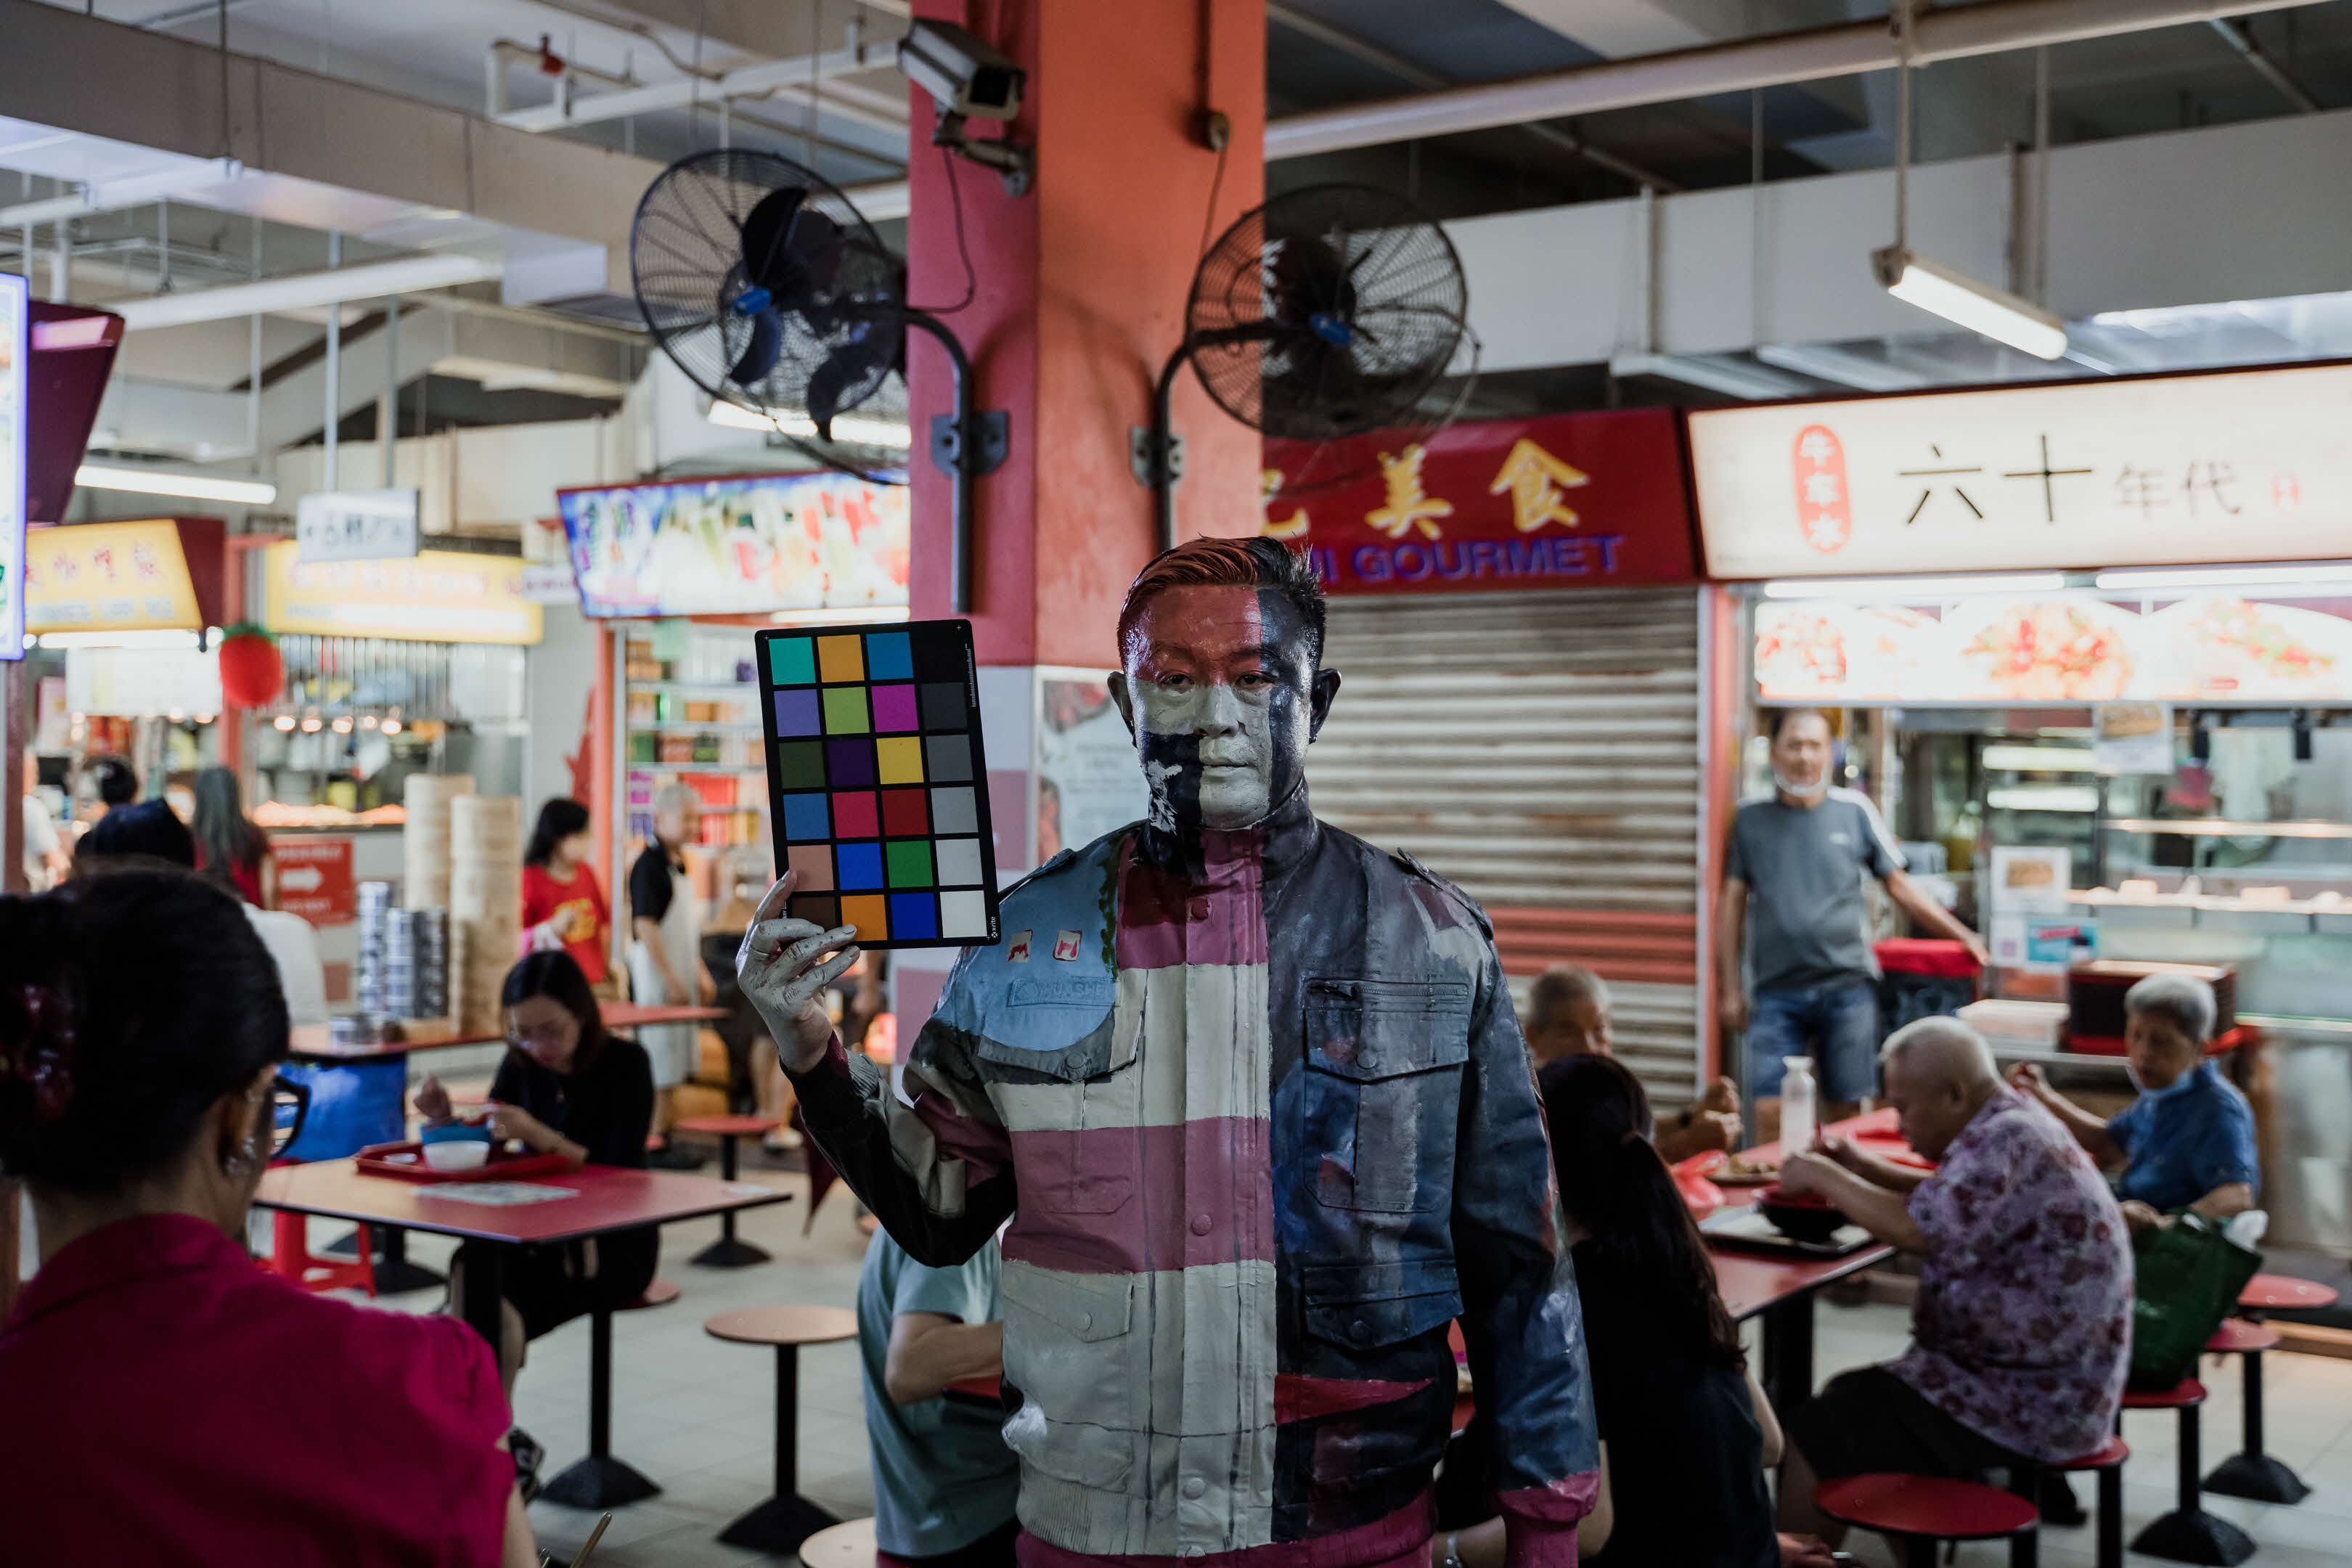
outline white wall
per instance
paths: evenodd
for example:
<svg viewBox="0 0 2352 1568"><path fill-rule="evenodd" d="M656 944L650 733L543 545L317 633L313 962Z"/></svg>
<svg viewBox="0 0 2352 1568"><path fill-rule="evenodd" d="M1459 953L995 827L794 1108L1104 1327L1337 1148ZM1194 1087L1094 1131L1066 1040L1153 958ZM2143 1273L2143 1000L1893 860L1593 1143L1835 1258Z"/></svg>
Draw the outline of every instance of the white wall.
<svg viewBox="0 0 2352 1568"><path fill-rule="evenodd" d="M583 616L576 605L551 605L544 607L542 642L526 651L529 729L525 754L524 794L526 815L533 818L544 799L572 793L571 757L580 750L599 652L598 624Z"/></svg>

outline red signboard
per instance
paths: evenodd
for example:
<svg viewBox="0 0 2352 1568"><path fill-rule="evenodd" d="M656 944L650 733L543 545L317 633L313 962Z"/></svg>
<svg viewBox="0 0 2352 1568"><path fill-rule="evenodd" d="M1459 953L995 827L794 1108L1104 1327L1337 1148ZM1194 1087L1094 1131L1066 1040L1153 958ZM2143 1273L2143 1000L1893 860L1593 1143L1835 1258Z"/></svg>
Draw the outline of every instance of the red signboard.
<svg viewBox="0 0 2352 1568"><path fill-rule="evenodd" d="M1643 409L1460 424L1421 441L1405 433L1381 433L1325 444L1270 440L1265 442L1263 534L1305 544L1330 593L1419 593L1684 583L1697 580L1677 426L1672 410Z"/></svg>
<svg viewBox="0 0 2352 1568"><path fill-rule="evenodd" d="M299 915L317 928L351 924L356 917L352 859L353 847L350 837L307 837L273 839L279 909Z"/></svg>

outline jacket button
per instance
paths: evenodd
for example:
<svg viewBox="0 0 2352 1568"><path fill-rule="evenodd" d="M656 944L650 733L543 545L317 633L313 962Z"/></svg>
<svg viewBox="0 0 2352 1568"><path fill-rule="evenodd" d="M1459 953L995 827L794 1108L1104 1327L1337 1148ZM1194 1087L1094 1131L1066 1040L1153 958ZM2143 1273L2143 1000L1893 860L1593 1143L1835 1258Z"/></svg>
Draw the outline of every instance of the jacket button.
<svg viewBox="0 0 2352 1568"><path fill-rule="evenodd" d="M1360 1319L1352 1322L1349 1329L1349 1333L1352 1340L1359 1343L1366 1342L1370 1340L1371 1331L1369 1324Z"/></svg>
<svg viewBox="0 0 2352 1568"><path fill-rule="evenodd" d="M1213 1228L1213 1219L1210 1215L1203 1213L1194 1216L1191 1222L1191 1230L1194 1236L1206 1237Z"/></svg>
<svg viewBox="0 0 2352 1568"><path fill-rule="evenodd" d="M1076 1326L1079 1331L1084 1332L1091 1330L1092 1322L1091 1313L1081 1312L1076 1317Z"/></svg>
<svg viewBox="0 0 2352 1568"><path fill-rule="evenodd" d="M1188 901L1188 912L1190 920L1194 922L1205 921L1210 914L1210 901L1206 896L1194 896Z"/></svg>
<svg viewBox="0 0 2352 1568"><path fill-rule="evenodd" d="M1182 1490L1185 1498L1192 1500L1198 1500L1204 1497L1207 1488L1205 1480L1199 1476L1188 1477L1184 1481Z"/></svg>

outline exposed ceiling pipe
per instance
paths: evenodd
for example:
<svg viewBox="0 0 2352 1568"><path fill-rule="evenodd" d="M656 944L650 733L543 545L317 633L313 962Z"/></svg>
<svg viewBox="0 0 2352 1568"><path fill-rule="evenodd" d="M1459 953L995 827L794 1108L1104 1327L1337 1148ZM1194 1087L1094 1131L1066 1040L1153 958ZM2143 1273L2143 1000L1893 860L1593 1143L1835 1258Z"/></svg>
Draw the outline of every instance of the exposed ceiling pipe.
<svg viewBox="0 0 2352 1568"><path fill-rule="evenodd" d="M0 208L0 227L19 227L68 220L122 210L236 181L245 175L245 164L233 157L197 162L156 173L83 184L72 193Z"/></svg>
<svg viewBox="0 0 2352 1568"><path fill-rule="evenodd" d="M2247 30L2228 18L2213 17L2210 25L2216 33L2295 109L2305 114L2322 111L2322 105L2292 76L2265 52Z"/></svg>
<svg viewBox="0 0 2352 1568"><path fill-rule="evenodd" d="M106 308L122 316L131 331L184 324L431 290L498 279L503 270L500 259L455 252L441 252L301 274L284 275L247 283L109 303Z"/></svg>
<svg viewBox="0 0 2352 1568"><path fill-rule="evenodd" d="M1269 20L1419 87L1438 90L1457 85L1454 81L1380 45L1332 25L1319 17L1277 0L1268 0L1266 10ZM1531 123L1519 128L1524 133L1642 185L1671 194L1685 187L1618 155L1594 146L1577 135L1548 124Z"/></svg>
<svg viewBox="0 0 2352 1568"><path fill-rule="evenodd" d="M1598 63L1559 72L1285 117L1267 125L1266 157L1279 159L1890 69L1897 64L1895 39L1885 20L1870 20ZM1913 27L1912 60L1920 65L2318 4L2320 0L1986 0L1926 12Z"/></svg>

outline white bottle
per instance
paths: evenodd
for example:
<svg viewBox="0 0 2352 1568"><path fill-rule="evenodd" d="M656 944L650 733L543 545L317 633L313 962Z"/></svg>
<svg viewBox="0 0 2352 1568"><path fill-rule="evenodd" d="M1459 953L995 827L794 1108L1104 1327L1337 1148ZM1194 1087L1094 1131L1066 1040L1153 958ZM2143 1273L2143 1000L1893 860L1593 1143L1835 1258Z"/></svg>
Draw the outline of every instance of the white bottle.
<svg viewBox="0 0 2352 1568"><path fill-rule="evenodd" d="M1785 1077L1781 1087L1780 1144L1783 1157L1811 1148L1816 1131L1818 1089L1810 1057L1792 1056L1784 1058Z"/></svg>

